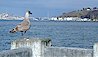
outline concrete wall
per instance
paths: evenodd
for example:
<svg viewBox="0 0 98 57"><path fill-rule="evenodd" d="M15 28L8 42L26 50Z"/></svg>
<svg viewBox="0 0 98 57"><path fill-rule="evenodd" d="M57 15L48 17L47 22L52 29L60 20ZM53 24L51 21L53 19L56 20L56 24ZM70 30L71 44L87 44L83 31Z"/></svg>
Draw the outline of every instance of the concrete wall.
<svg viewBox="0 0 98 57"><path fill-rule="evenodd" d="M93 49L87 49L81 48L77 48L63 47L51 47L51 40L49 39L42 39L36 38L34 39L22 39L16 40L11 43L11 48L12 50L1 52L0 53L0 57L98 57L98 43L95 44Z"/></svg>
<svg viewBox="0 0 98 57"><path fill-rule="evenodd" d="M51 40L46 38L47 39L42 39L38 38L28 39L25 38L23 39L16 40L11 43L11 49L16 49L22 47L27 47L32 49L32 55L33 53L32 57L42 57L44 53L44 49L46 49L46 48L51 46Z"/></svg>
<svg viewBox="0 0 98 57"><path fill-rule="evenodd" d="M93 57L93 50L91 49L84 49L78 48L74 48L60 47L50 47L52 48L47 48L45 51L44 57Z"/></svg>
<svg viewBox="0 0 98 57"><path fill-rule="evenodd" d="M30 48L18 48L20 49L16 49L4 51L0 52L0 57L32 57L32 52Z"/></svg>
<svg viewBox="0 0 98 57"><path fill-rule="evenodd" d="M94 53L93 57L98 57L98 43L95 43L93 47L94 52L93 55Z"/></svg>

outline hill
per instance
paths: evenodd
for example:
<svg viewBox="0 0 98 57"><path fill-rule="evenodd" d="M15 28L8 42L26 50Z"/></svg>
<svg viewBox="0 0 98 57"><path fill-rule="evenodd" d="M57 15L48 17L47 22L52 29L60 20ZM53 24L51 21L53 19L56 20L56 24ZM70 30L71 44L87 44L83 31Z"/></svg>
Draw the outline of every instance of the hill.
<svg viewBox="0 0 98 57"><path fill-rule="evenodd" d="M93 9L89 8L84 8L81 10L74 11L66 13L64 13L60 16L58 16L63 18L66 17L75 17L84 18L88 18L93 20L94 19L98 19L98 8L94 7Z"/></svg>

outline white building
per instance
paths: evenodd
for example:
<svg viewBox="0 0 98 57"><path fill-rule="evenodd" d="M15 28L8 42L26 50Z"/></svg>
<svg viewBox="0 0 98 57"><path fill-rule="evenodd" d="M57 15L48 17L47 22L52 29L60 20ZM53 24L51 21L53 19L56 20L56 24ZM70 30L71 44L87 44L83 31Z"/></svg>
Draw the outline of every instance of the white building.
<svg viewBox="0 0 98 57"><path fill-rule="evenodd" d="M58 20L57 17L51 17L50 20L57 21Z"/></svg>

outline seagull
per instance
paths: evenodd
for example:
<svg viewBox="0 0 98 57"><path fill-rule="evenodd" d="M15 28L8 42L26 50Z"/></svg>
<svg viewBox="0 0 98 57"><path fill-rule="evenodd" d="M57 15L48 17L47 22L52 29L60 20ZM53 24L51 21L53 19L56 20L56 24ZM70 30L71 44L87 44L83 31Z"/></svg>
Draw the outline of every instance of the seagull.
<svg viewBox="0 0 98 57"><path fill-rule="evenodd" d="M29 11L27 11L23 20L23 21L10 31L10 33L21 32L22 36L26 33L27 30L29 30L31 25L30 24L30 19L29 21L30 17L30 14L33 14Z"/></svg>

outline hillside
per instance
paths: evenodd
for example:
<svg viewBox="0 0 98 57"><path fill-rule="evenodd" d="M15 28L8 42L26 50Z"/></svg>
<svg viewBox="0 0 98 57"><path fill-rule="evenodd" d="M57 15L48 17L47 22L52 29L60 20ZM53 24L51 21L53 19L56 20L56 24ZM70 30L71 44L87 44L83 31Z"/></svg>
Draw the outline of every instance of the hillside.
<svg viewBox="0 0 98 57"><path fill-rule="evenodd" d="M66 17L74 17L85 18L94 19L98 19L98 9L96 7L95 9L93 8L94 9L88 8L83 8L82 10L72 11L73 12L64 13L60 16L58 16L63 18Z"/></svg>

